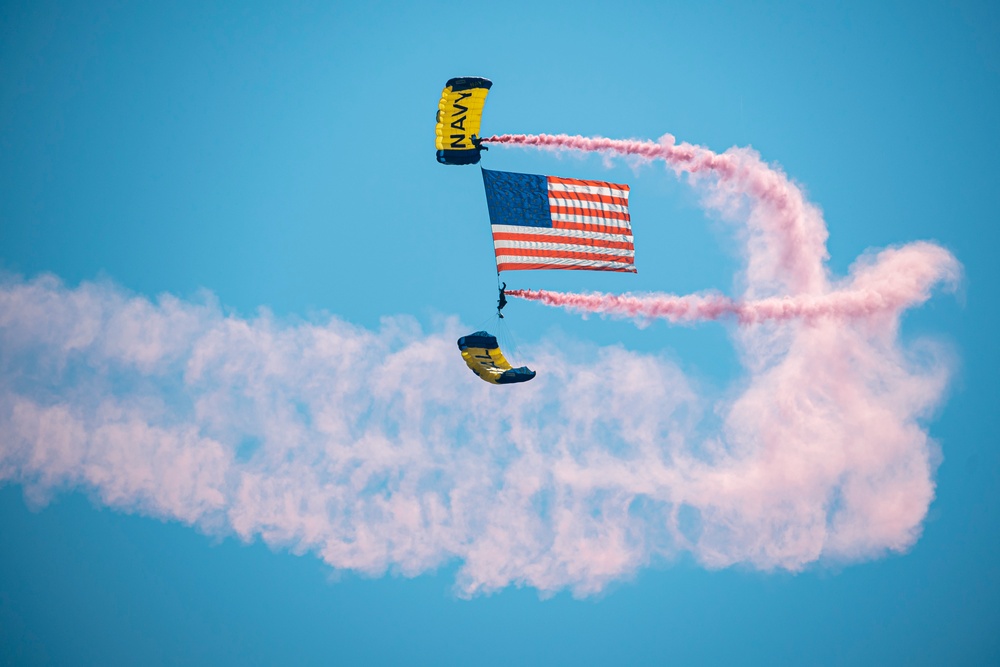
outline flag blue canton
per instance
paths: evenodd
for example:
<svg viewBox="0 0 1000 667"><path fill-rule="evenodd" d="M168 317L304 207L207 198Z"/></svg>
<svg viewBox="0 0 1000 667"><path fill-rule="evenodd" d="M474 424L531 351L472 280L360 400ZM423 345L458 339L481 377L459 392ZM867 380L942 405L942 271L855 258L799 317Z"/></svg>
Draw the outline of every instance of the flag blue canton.
<svg viewBox="0 0 1000 667"><path fill-rule="evenodd" d="M552 227L546 176L496 171L482 170L491 225L510 225L536 227Z"/></svg>

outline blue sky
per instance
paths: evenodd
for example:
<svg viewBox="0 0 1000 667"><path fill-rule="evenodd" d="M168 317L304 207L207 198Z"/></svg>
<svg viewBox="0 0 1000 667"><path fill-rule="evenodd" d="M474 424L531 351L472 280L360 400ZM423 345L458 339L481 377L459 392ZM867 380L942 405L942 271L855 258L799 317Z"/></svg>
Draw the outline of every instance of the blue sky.
<svg viewBox="0 0 1000 667"><path fill-rule="evenodd" d="M650 3L513 4L463 8L451 4L343 6L203 3L174 6L8 2L0 10L0 258L5 295L32 284L53 301L7 311L3 373L6 467L0 474L0 656L8 663L395 664L719 664L988 664L1000 656L997 416L996 261L999 42L998 11L987 3L849 3L812 6ZM905 313L897 344L912 352L931 342L948 370L948 385L916 420L933 441L933 497L916 541L901 548L818 558L795 572L765 567L730 543L733 565L707 567L704 552L670 546L585 591L572 575L547 579L510 557L516 576L466 597L461 549L428 539L372 565L332 569L305 521L286 534L283 515L254 520L243 537L238 519L218 520L211 493L194 481L181 496L74 467L29 469L17 460L10 394L48 405L71 405L88 419L113 409L157 415L156 428L197 416L198 434L255 471L268 448L294 444L327 416L318 406L346 374L310 375L307 354L325 349L308 337L335 318L340 341L366 340L388 353L408 340L426 340L430 351L488 320L496 297L487 216L479 171L434 163L432 116L444 81L467 73L492 78L483 133L541 132L656 139L667 133L718 152L748 144L787 174L824 213L831 274L842 277L865 251L928 239L951 252L964 268L959 287ZM583 393L578 372L545 365L565 353L662 369L651 393L705 416L689 431L693 438L716 433L717 409L749 383L734 323L646 326L511 301L507 319L524 359L541 373L530 403L473 384L465 367L440 366L441 401L482 399L499 417L478 416L465 433L443 402L420 414L422 438L444 423L453 440L434 459L446 475L480 470L492 420L529 418L553 432L547 416ZM512 273L510 286L566 291L737 292L745 259L733 225L704 207L703 193L659 165L495 147L483 159L487 168L630 183L637 275L561 272ZM103 370L109 356L72 357L57 373L50 340L71 340L82 318L67 303L104 303L103 322L132 303L153 304L124 325L154 322L174 304L187 319L167 319L156 342L189 366L160 373L155 353L123 343L138 371ZM173 327L180 320L194 332L247 323L247 337L220 338L232 352L198 348L218 364L195 374L183 349L196 334ZM344 428L409 443L390 401ZM270 422L232 386L269 376L268 361L282 366L259 391L282 419ZM211 447L204 446L190 469L212 475ZM101 337L109 350L132 329L108 325ZM385 390L379 382L359 379L352 400ZM70 438L59 446L70 456L84 446ZM328 380L314 393L297 379ZM635 399L639 426L649 403ZM626 416L608 414L608 433Z"/></svg>

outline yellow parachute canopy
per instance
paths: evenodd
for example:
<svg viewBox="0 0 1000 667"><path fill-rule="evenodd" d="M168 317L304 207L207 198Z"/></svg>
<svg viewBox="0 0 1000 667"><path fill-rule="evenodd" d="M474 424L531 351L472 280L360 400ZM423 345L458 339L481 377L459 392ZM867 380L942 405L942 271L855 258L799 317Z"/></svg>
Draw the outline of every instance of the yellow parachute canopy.
<svg viewBox="0 0 1000 667"><path fill-rule="evenodd" d="M479 331L462 337L458 341L458 346L461 351L462 356L469 368L482 379L493 384L507 384L525 382L534 378L536 373L526 367L513 368L500 351L495 337L485 331Z"/></svg>
<svg viewBox="0 0 1000 667"><path fill-rule="evenodd" d="M492 85L490 80L479 77L461 77L451 79L447 82L440 98L436 121L436 138L437 160L443 164L464 165L479 163L481 150L479 133L482 113L487 94Z"/></svg>

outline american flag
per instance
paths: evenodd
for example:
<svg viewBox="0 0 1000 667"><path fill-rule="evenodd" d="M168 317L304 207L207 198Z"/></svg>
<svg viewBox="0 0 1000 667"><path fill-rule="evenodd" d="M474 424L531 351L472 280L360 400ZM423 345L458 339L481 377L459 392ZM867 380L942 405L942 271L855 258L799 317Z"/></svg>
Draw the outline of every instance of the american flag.
<svg viewBox="0 0 1000 667"><path fill-rule="evenodd" d="M493 235L498 271L534 269L567 269L636 272L634 265L634 248L628 208L629 185L605 182L495 171L482 169Z"/></svg>

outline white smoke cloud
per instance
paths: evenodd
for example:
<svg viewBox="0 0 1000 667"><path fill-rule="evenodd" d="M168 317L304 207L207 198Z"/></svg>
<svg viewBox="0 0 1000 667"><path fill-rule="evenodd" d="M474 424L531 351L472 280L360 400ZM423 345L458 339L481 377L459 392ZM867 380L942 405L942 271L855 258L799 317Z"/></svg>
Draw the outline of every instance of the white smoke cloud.
<svg viewBox="0 0 1000 667"><path fill-rule="evenodd" d="M109 507L194 525L204 531L316 554L332 567L378 575L390 569L411 577L451 562L459 562L458 591L469 595L518 584L549 592L568 588L578 595L589 595L653 562L688 551L709 568L736 564L797 571L820 559L857 560L905 550L916 541L934 491L933 473L938 454L924 424L946 388L950 367L948 351L926 341L904 347L897 334L899 311L856 322L790 322L740 329L734 337L747 370L733 399L700 395L678 367L663 358L614 347L569 352L539 344L525 355L540 373L532 383L501 388L480 382L462 364L454 340L467 332L455 320L428 334L409 318L386 319L374 332L339 320L288 322L263 313L247 320L227 313L209 297L193 303L165 295L153 301L106 282L67 287L51 276L0 281L0 482L19 484L39 504L61 490L86 490ZM720 415L723 428L710 433L702 414Z"/></svg>

